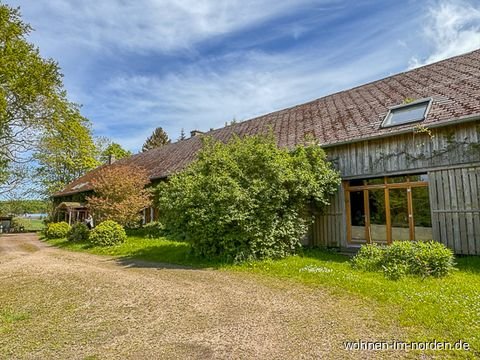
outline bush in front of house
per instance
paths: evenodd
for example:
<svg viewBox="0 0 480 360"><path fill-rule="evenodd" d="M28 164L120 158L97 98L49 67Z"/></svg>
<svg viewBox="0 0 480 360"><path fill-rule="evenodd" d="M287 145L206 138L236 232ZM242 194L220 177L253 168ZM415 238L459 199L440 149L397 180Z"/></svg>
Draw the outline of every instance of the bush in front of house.
<svg viewBox="0 0 480 360"><path fill-rule="evenodd" d="M67 240L71 242L83 242L88 241L89 237L90 231L85 223L78 222L73 225L70 230L67 237Z"/></svg>
<svg viewBox="0 0 480 360"><path fill-rule="evenodd" d="M190 241L194 254L208 258L222 258L226 260L241 261L250 259L279 258L294 253L301 246L300 242L313 218L311 210L318 210L328 205L331 195L335 193L340 181L338 174L327 160L324 152L318 145L300 146L294 149L280 149L273 135L240 138L234 136L227 144L207 137L203 138L203 146L196 160L186 170L171 177L168 182L161 183L156 190L161 221L168 233Z"/></svg>
<svg viewBox="0 0 480 360"><path fill-rule="evenodd" d="M377 271L382 269L382 267L384 256L384 248L375 244L366 244L361 247L356 255L351 262L353 268L366 271Z"/></svg>
<svg viewBox="0 0 480 360"><path fill-rule="evenodd" d="M413 250L415 254L414 258L410 260L410 273L424 277L426 276L441 277L448 275L455 267L455 259L452 250L446 247L441 243L433 241L429 241L427 242L415 242Z"/></svg>
<svg viewBox="0 0 480 360"><path fill-rule="evenodd" d="M68 234L71 228L71 227L68 223L64 222L57 222L55 223L48 223L44 231L44 234L47 239L56 239L63 238L67 237Z"/></svg>
<svg viewBox="0 0 480 360"><path fill-rule="evenodd" d="M153 239L162 237L165 233L165 229L162 223L158 222L159 221L155 221L145 224L141 229L141 231L144 237Z"/></svg>
<svg viewBox="0 0 480 360"><path fill-rule="evenodd" d="M121 225L116 222L112 220L106 220L97 225L90 233L89 240L92 245L99 246L110 246L118 244L125 242L127 237L124 229Z"/></svg>
<svg viewBox="0 0 480 360"><path fill-rule="evenodd" d="M357 254L352 260L352 266L357 269L368 271L376 271L383 270L385 276L390 279L397 280L407 275L412 275L424 277L432 276L437 277L447 276L454 269L455 264L453 252L442 244L434 241L429 241L425 242L419 241L415 242L405 241L394 241L390 246L382 247L375 245L363 245Z"/></svg>

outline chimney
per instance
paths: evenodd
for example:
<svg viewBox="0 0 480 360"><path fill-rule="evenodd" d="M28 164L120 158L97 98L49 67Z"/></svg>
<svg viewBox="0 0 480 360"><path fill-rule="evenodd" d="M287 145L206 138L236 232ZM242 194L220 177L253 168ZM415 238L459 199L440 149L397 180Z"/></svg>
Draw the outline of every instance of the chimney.
<svg viewBox="0 0 480 360"><path fill-rule="evenodd" d="M110 154L109 153L108 158L107 164L110 165L114 163L116 161L115 156L114 154Z"/></svg>
<svg viewBox="0 0 480 360"><path fill-rule="evenodd" d="M203 134L203 132L199 130L192 130L190 133L192 138L193 137L198 136L198 135Z"/></svg>

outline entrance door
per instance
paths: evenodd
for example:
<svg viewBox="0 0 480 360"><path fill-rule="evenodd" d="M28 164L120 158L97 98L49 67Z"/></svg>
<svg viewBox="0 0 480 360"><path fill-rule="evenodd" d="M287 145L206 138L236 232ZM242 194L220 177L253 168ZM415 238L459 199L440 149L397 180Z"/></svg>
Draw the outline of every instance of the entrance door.
<svg viewBox="0 0 480 360"><path fill-rule="evenodd" d="M427 240L432 238L430 203L428 196L428 179L426 175L413 175L415 176L387 177L365 180L356 180L344 183L347 214L347 238L349 243L371 243L388 244L395 240Z"/></svg>

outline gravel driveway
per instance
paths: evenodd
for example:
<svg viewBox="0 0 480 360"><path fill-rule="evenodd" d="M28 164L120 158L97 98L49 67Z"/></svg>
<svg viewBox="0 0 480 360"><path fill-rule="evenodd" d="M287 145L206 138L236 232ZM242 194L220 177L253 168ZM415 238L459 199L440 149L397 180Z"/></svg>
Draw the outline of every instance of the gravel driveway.
<svg viewBox="0 0 480 360"><path fill-rule="evenodd" d="M342 342L348 340L376 340L399 338L399 330L392 324L380 324L375 318L374 305L349 295L333 295L322 289L305 287L289 281L229 271L185 269L145 263L123 263L117 259L61 250L40 242L35 234L0 236L0 300L2 321L0 325L0 358L47 358L102 359L106 358L157 359L247 359L374 358L399 357L402 353L344 351Z"/></svg>

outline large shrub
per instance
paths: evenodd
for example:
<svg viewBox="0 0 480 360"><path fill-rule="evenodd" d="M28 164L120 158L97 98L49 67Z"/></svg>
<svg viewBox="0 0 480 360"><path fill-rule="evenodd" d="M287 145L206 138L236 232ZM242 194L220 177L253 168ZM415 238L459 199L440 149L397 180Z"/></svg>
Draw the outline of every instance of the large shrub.
<svg viewBox="0 0 480 360"><path fill-rule="evenodd" d="M158 205L160 209L161 220L167 230L190 241L196 254L207 257L223 257L228 259L241 260L249 258L281 257L295 252L300 245L300 240L305 234L312 217L309 209L320 209L328 204L329 198L336 190L339 184L339 176L327 161L324 151L316 145L298 147L292 151L278 148L274 136L255 136L243 138L234 137L227 143L217 142L210 138L204 138L203 147L196 162L192 163L186 170L170 178L168 182L160 184L157 189Z"/></svg>
<svg viewBox="0 0 480 360"><path fill-rule="evenodd" d="M63 238L67 237L68 234L71 228L69 224L65 222L59 222L55 223L48 223L44 231L45 237L48 239L52 239Z"/></svg>
<svg viewBox="0 0 480 360"><path fill-rule="evenodd" d="M110 220L106 220L95 227L90 233L89 240L93 245L98 246L110 246L122 243L126 240L126 234L124 229L121 225L114 221Z"/></svg>
<svg viewBox="0 0 480 360"><path fill-rule="evenodd" d="M84 242L88 240L89 238L90 231L87 226L86 224L79 222L80 223L75 223L70 230L67 237L67 240L73 242Z"/></svg>
<svg viewBox="0 0 480 360"><path fill-rule="evenodd" d="M379 247L375 245L364 245L352 260L352 266L355 268L370 271L383 270L386 277L395 280L399 279L406 275L415 275L423 277L431 276L438 277L445 276L454 269L454 257L453 252L442 244L434 241L423 242L395 241L390 246L384 247Z"/></svg>

